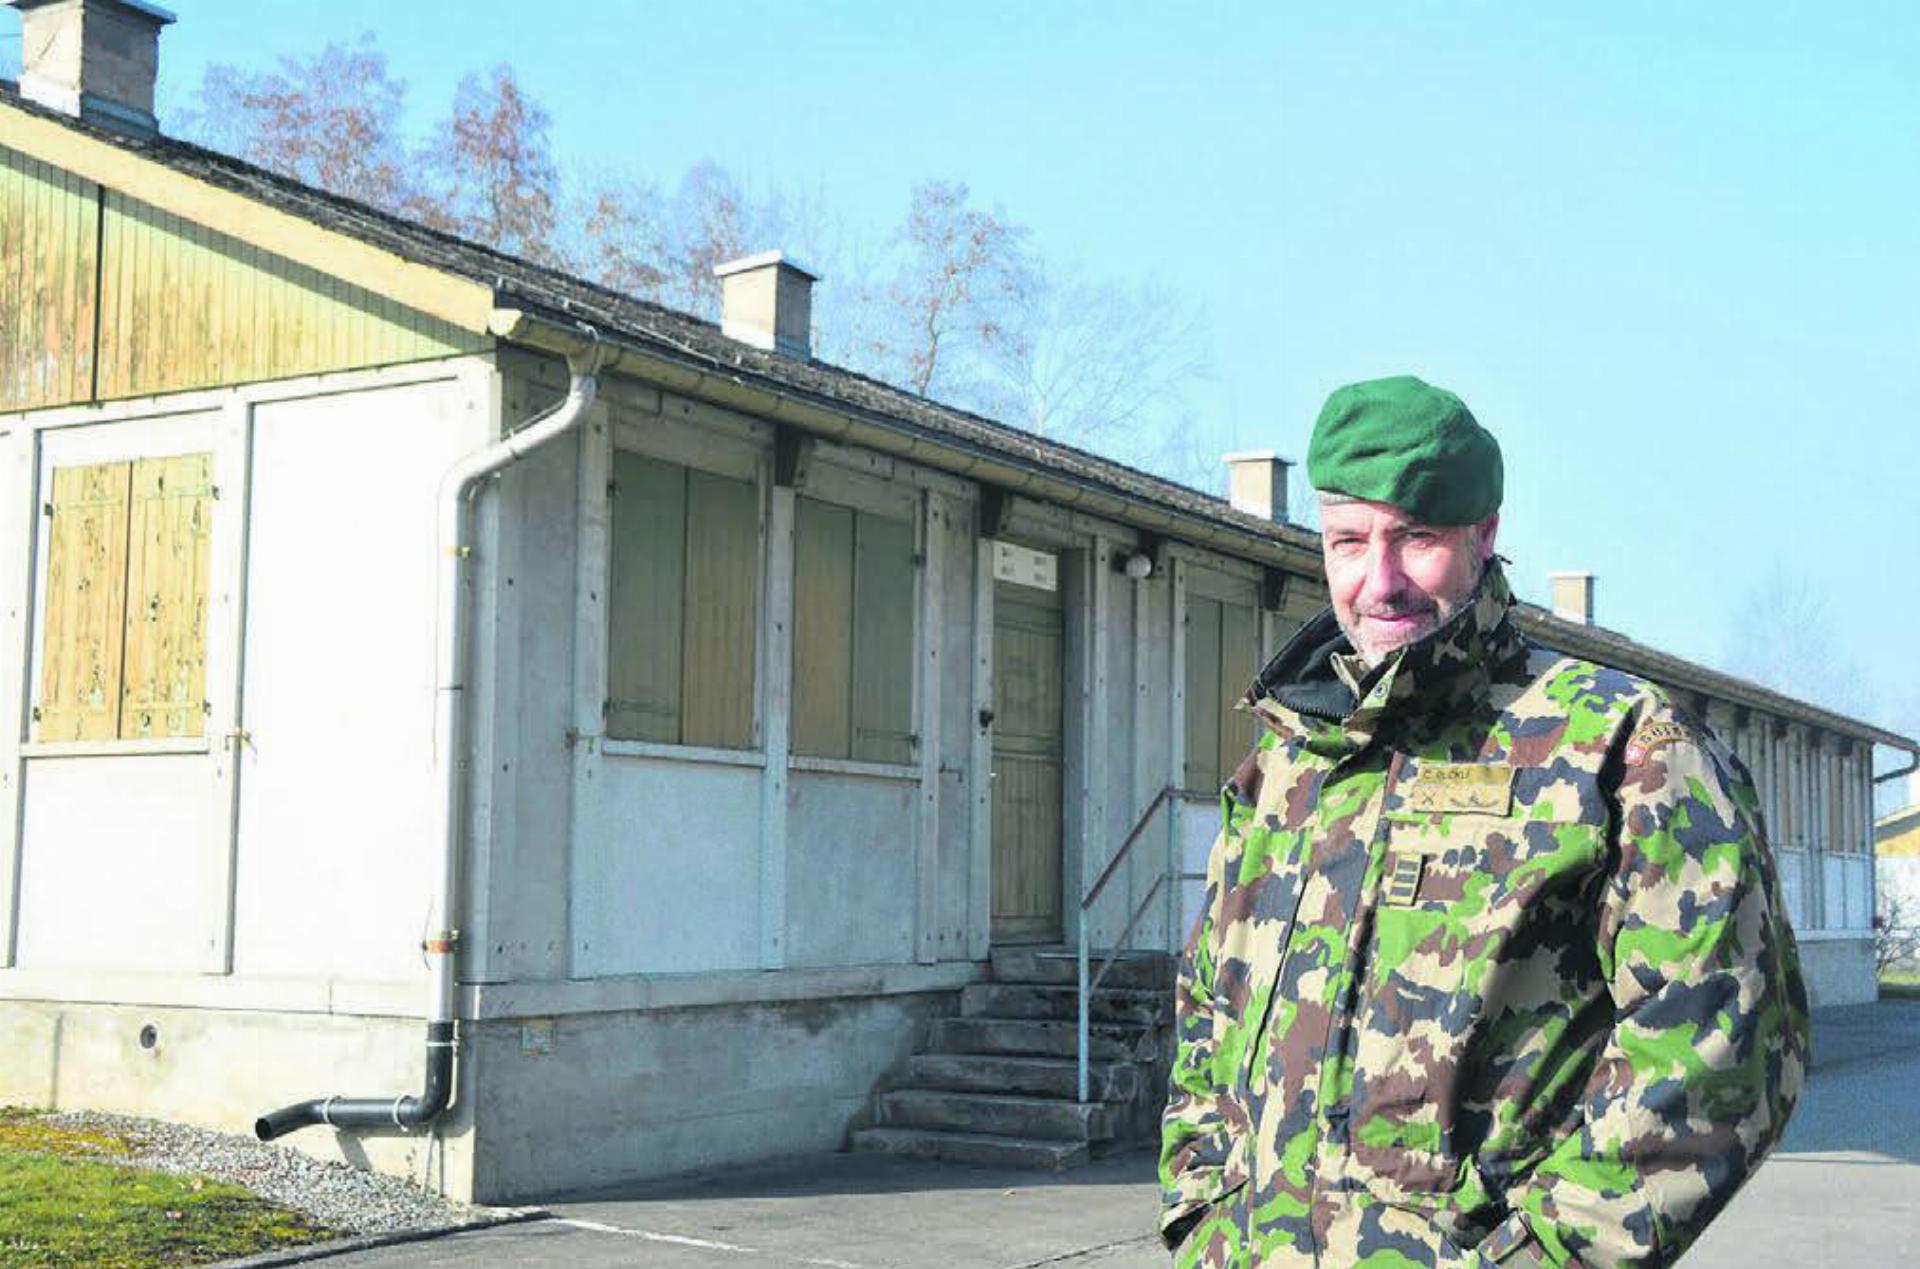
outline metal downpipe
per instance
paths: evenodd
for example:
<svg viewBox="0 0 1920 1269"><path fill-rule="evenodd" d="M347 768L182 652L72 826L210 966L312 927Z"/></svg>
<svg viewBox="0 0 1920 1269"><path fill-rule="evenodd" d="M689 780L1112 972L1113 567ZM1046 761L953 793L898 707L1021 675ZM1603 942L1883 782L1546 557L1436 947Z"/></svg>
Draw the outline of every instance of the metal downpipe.
<svg viewBox="0 0 1920 1269"><path fill-rule="evenodd" d="M416 1128L433 1120L451 1103L455 1026L455 960L459 936L455 908L459 876L461 807L464 794L465 680L470 589L473 498L483 481L579 424L597 396L598 333L587 328L592 349L583 370L570 364L570 389L562 401L507 436L458 460L442 479L439 496L439 565L435 753L441 797L437 810L441 857L434 895L432 932L422 944L429 966L425 1084L421 1094L382 1098L322 1097L294 1103L265 1114L254 1122L256 1137L265 1142L307 1126Z"/></svg>

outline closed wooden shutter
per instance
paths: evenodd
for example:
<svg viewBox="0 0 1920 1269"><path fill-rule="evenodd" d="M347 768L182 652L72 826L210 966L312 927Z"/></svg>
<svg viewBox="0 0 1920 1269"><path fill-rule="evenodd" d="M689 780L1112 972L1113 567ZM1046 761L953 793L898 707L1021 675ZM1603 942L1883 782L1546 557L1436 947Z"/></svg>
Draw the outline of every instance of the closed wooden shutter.
<svg viewBox="0 0 1920 1269"><path fill-rule="evenodd" d="M1221 678L1220 639L1222 605L1218 601L1190 594L1186 601L1184 686L1186 725L1183 784L1188 791L1209 792L1217 789L1222 727L1219 688Z"/></svg>
<svg viewBox="0 0 1920 1269"><path fill-rule="evenodd" d="M54 469L43 622L41 690L35 735L39 741L108 740L118 736L125 617L129 500L132 463L120 462Z"/></svg>
<svg viewBox="0 0 1920 1269"><path fill-rule="evenodd" d="M676 743L680 740L683 605L685 586L687 469L626 451L616 451L613 460L614 494L610 544L611 568L609 599L609 694L607 734L610 738Z"/></svg>
<svg viewBox="0 0 1920 1269"><path fill-rule="evenodd" d="M683 664L683 740L684 744L742 749L753 745L755 662L755 638L758 616L759 515L757 489L753 483L690 469L687 480L687 562Z"/></svg>
<svg viewBox="0 0 1920 1269"><path fill-rule="evenodd" d="M198 736L204 733L206 668L205 656L213 491L211 454L140 460L132 468L128 545L123 690L118 734L123 738Z"/></svg>
<svg viewBox="0 0 1920 1269"><path fill-rule="evenodd" d="M863 512L857 516L855 561L853 725L852 756L856 760L905 764L913 760L913 633L917 594L913 526L908 522Z"/></svg>
<svg viewBox="0 0 1920 1269"><path fill-rule="evenodd" d="M851 755L851 700L854 657L853 620L854 596L854 511L802 496L797 500L795 522L792 749L796 754L843 759Z"/></svg>
<svg viewBox="0 0 1920 1269"><path fill-rule="evenodd" d="M1256 612L1250 607L1224 602L1221 606L1218 699L1220 703L1220 733L1216 787L1224 784L1252 746L1255 734L1255 721L1250 711L1237 708L1258 669L1258 630Z"/></svg>

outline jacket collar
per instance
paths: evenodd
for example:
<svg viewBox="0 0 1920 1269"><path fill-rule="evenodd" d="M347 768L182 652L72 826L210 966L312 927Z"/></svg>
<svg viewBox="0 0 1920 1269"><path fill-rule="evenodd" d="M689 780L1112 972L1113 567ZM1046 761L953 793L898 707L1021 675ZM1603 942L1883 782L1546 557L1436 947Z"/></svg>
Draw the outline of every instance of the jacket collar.
<svg viewBox="0 0 1920 1269"><path fill-rule="evenodd" d="M1268 663L1242 703L1283 740L1298 735L1310 751L1336 759L1365 748L1387 729L1417 734L1438 728L1487 695L1493 672L1524 651L1524 642L1512 618L1513 597L1498 556L1488 562L1471 600L1443 626L1416 642L1394 652L1358 682L1362 692L1358 696L1333 668L1332 657L1353 651L1330 607L1314 618Z"/></svg>

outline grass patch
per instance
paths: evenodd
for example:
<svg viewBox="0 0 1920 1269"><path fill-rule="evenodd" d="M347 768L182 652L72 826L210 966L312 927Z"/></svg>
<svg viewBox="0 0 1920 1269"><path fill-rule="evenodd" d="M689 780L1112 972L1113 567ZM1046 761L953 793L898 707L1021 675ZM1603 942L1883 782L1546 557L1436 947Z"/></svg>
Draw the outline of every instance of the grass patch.
<svg viewBox="0 0 1920 1269"><path fill-rule="evenodd" d="M336 1237L336 1232L260 1199L238 1186L130 1166L126 1141L111 1135L68 1129L30 1111L0 1107L0 1265L25 1269L128 1269L191 1266Z"/></svg>
<svg viewBox="0 0 1920 1269"><path fill-rule="evenodd" d="M1879 999L1920 1000L1920 975L1903 975L1882 978L1879 983Z"/></svg>

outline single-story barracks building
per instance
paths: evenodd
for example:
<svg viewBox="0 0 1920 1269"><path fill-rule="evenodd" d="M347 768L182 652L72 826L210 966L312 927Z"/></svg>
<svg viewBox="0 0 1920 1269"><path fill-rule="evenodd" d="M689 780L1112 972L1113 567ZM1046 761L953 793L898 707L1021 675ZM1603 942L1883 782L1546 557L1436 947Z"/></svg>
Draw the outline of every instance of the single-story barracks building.
<svg viewBox="0 0 1920 1269"><path fill-rule="evenodd" d="M1150 1100L1167 954L1183 941L1222 780L1252 739L1247 716L1230 708L1259 663L1324 602L1315 536L1285 522L1285 465L1268 454L1234 457L1228 503L821 364L808 356L810 274L773 252L728 267L719 328L442 235L155 134L150 106L160 13L139 0L15 0L30 31L21 85L0 88L0 1045L0 1102L108 1109L243 1130L264 1118L301 1148L416 1177L461 1199L502 1200L844 1144L1068 1163ZM1589 623L1590 579L1563 578L1567 611L1523 610L1534 637L1655 678L1707 713L1757 774L1818 1001L1871 998L1871 751L1914 742L1634 643ZM1082 936L1158 956L1118 960L1088 1030L1092 1091L1078 1094L1073 960L1034 953Z"/></svg>

